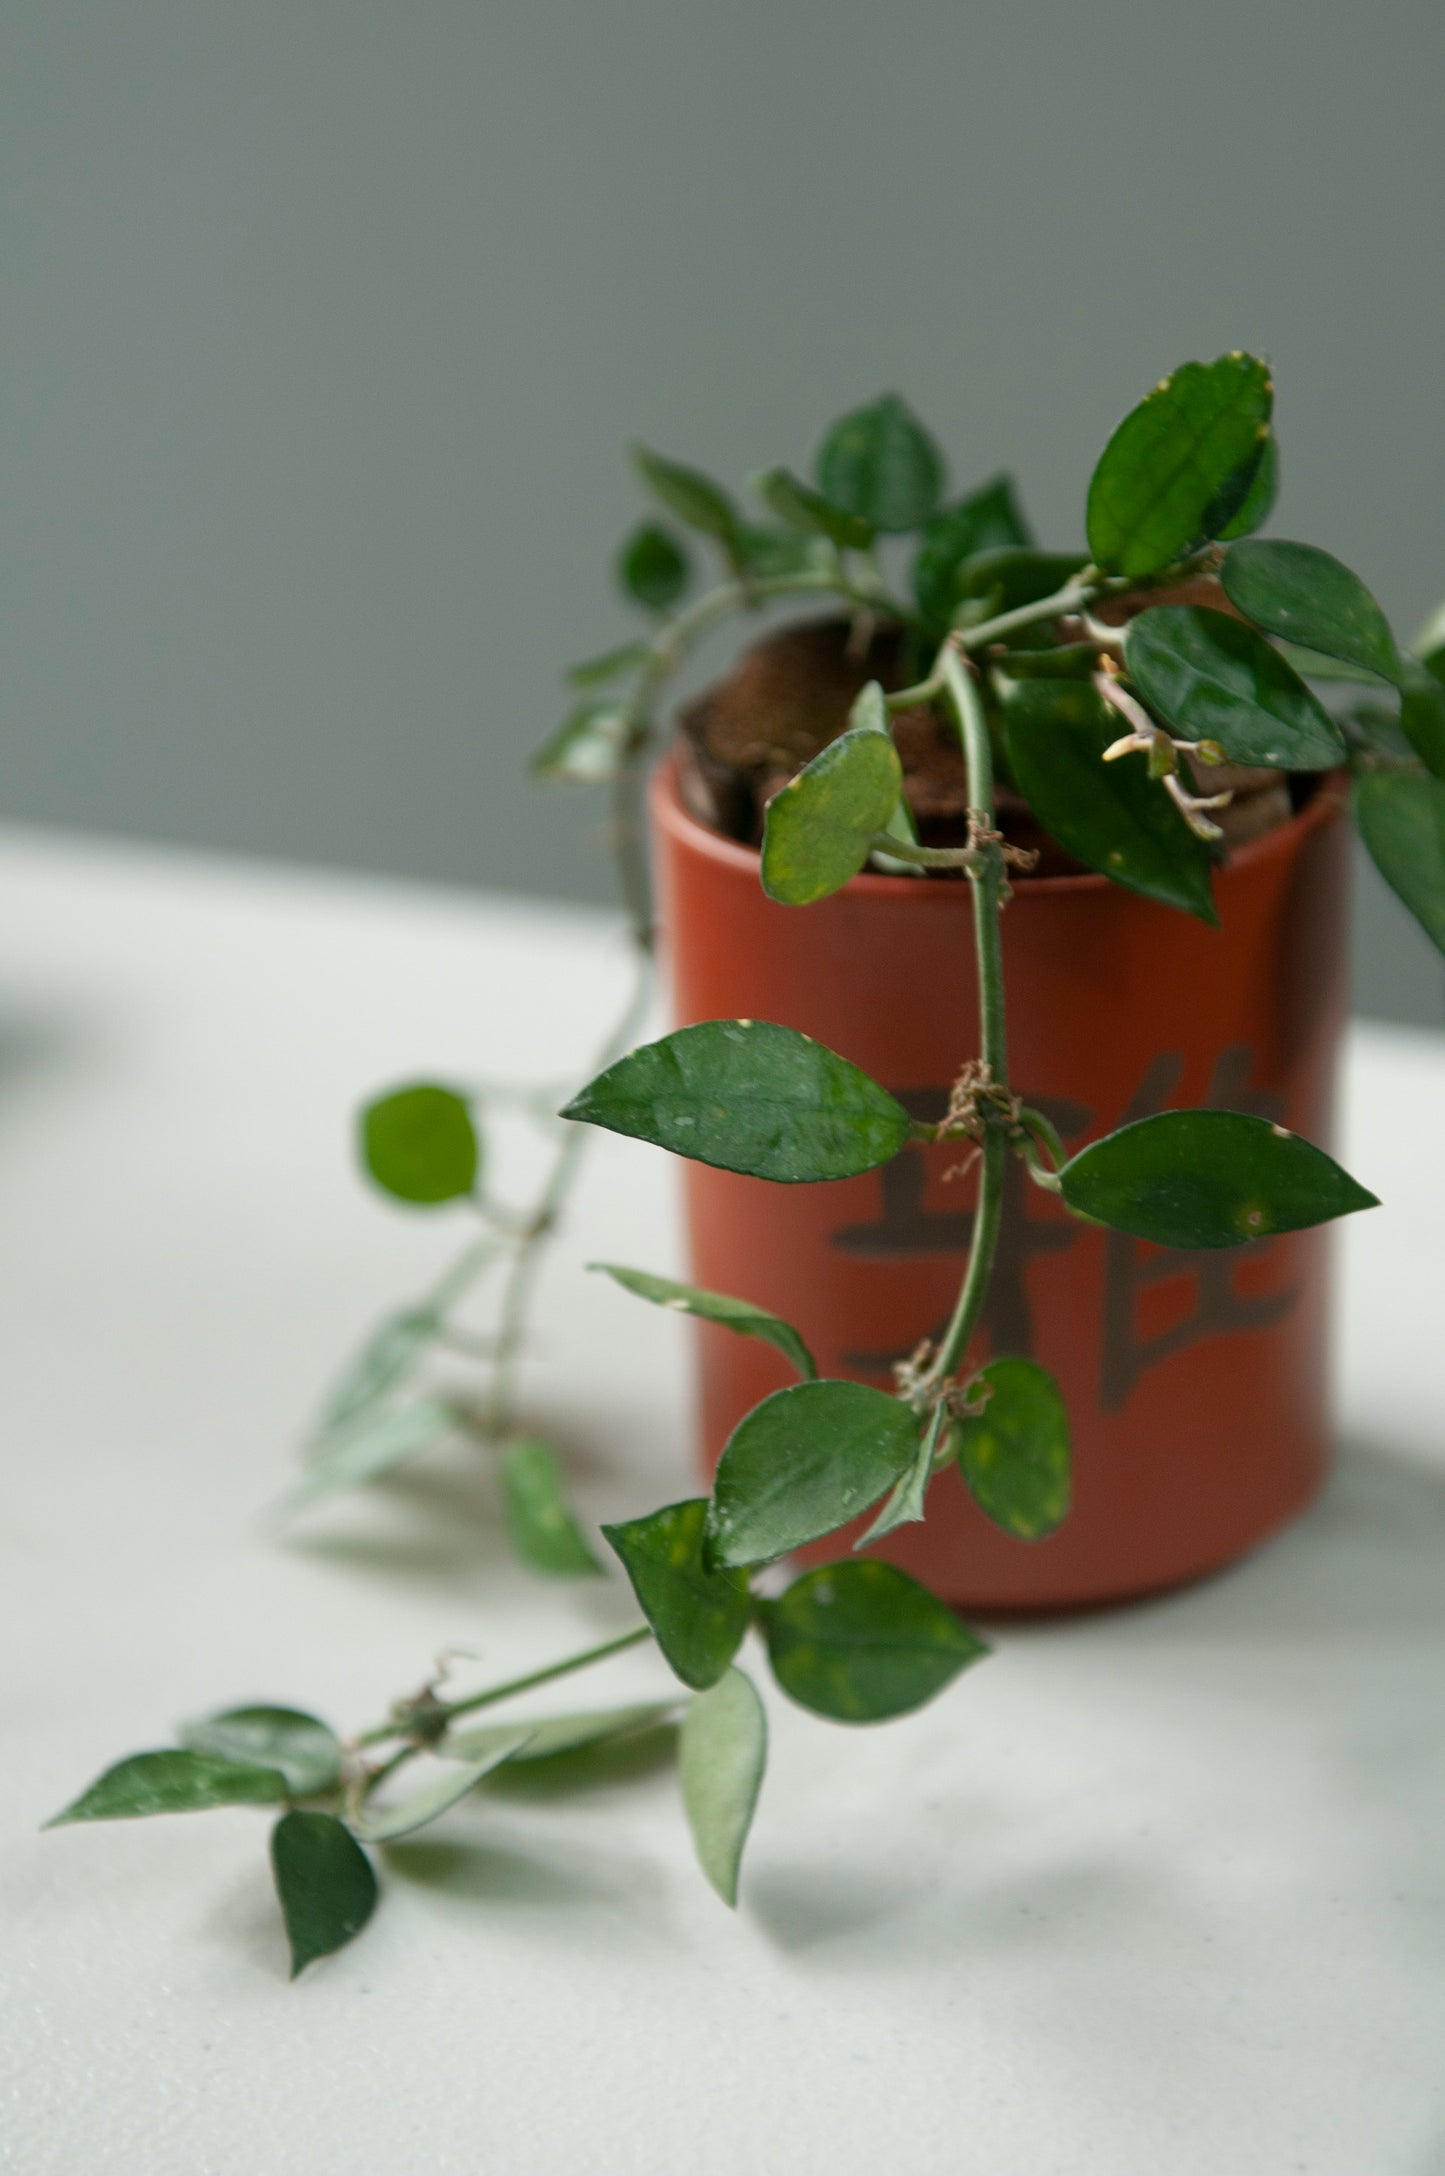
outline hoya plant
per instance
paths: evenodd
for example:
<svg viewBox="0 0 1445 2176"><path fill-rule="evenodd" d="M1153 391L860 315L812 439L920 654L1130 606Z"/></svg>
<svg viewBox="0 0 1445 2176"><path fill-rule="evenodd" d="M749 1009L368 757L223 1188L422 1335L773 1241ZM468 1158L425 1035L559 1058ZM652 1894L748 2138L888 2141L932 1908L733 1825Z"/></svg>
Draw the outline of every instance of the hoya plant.
<svg viewBox="0 0 1445 2176"><path fill-rule="evenodd" d="M724 1448L712 1488L602 1529L641 1612L633 1630L524 1676L451 1697L436 1677L349 1736L290 1706L233 1707L186 1728L175 1745L121 1760L55 1819L64 1823L253 1803L272 1815L271 1862L296 1970L353 1938L377 1900L373 1852L533 1764L583 1776L596 1747L639 1739L677 1753L683 1802L704 1874L730 1904L766 1760L765 1710L739 1657L754 1638L788 1699L827 1721L865 1725L914 1711L987 1653L986 1642L914 1579L860 1550L926 1511L931 1480L954 1464L984 1514L1016 1539L1037 1541L1068 1515L1070 1422L1057 1383L1033 1358L976 1349L1014 1162L1070 1215L1172 1248L1243 1248L1374 1205L1374 1197L1319 1147L1245 1111L1164 1110L1069 1152L1010 1066L1000 923L1034 856L1005 837L997 815L1000 778L1070 861L1183 913L1214 919L1212 878L1231 807L1264 773L1345 777L1364 844L1406 907L1445 950L1445 618L1406 653L1360 579L1318 546L1256 537L1277 489L1272 380L1266 363L1239 351L1173 371L1121 422L1086 489L1083 550L1040 550L1005 477L950 498L942 453L902 400L891 395L844 417L823 436L810 481L782 467L754 479L761 516L697 470L639 451L638 471L659 509L621 548L619 580L648 620L641 635L572 671L580 703L536 761L542 776L607 785L622 881L644 970L652 939L636 797L676 673L704 633L779 600L830 599L861 633L894 629L915 676L902 688L866 683L843 729L766 800L758 878L772 900L804 910L871 865L905 881L961 875L959 940L977 959L978 1018L958 1023L963 1065L941 1124L924 1125L849 1059L779 1022L704 1021L636 1049L637 995L587 1083L543 1123L558 1134L541 1195L522 1213L497 1206L485 1175L482 1093L433 1081L393 1089L362 1113L361 1159L380 1188L415 1209L463 1204L482 1226L432 1290L381 1326L334 1397L313 1441L304 1497L371 1477L460 1427L497 1454L509 1524L521 1553L541 1571L596 1573L602 1558L566 1504L557 1458L519 1413L514 1376L541 1247L558 1222L588 1128L603 1128L730 1171L790 1186L875 1171L921 1139L959 1142L977 1194L948 1326L898 1368L894 1391L820 1375L797 1327L751 1301L617 1262L595 1264L629 1294L774 1345L798 1377L745 1414ZM967 773L967 838L922 846L909 813L894 723L923 706L948 721ZM523 1695L649 1641L675 1680L662 1700L565 1714L516 1712ZM492 1330L456 1318L475 1281L496 1265L504 1277ZM460 1354L490 1371L477 1392L428 1388L427 1369ZM783 1560L847 1529L837 1559L788 1578ZM683 529L720 561L719 580L700 590Z"/></svg>

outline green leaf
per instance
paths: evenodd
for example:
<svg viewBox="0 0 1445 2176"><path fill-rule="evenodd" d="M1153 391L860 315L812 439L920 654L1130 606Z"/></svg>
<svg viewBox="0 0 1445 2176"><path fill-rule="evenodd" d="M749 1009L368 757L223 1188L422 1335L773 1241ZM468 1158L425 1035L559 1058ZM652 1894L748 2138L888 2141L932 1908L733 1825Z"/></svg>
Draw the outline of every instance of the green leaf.
<svg viewBox="0 0 1445 2176"><path fill-rule="evenodd" d="M926 1496L935 1468L935 1457L946 1413L945 1407L940 1404L935 1407L927 1428L921 1433L911 1465L901 1475L868 1528L853 1545L855 1552L863 1550L903 1524L921 1522L926 1514Z"/></svg>
<svg viewBox="0 0 1445 2176"><path fill-rule="evenodd" d="M509 1443L500 1454L499 1471L505 1522L512 1547L519 1558L535 1571L552 1576L569 1577L600 1573L602 1568L569 1506L558 1461L550 1445L538 1438L524 1438Z"/></svg>
<svg viewBox="0 0 1445 2176"><path fill-rule="evenodd" d="M467 1102L450 1090L430 1083L395 1090L364 1108L360 1122L360 1154L365 1169L378 1186L394 1198L415 1206L435 1206L469 1196L475 1187L480 1167L480 1143Z"/></svg>
<svg viewBox="0 0 1445 2176"><path fill-rule="evenodd" d="M741 526L738 512L727 492L698 469L667 460L642 446L634 448L634 462L645 484L669 511L691 528L712 536L730 547Z"/></svg>
<svg viewBox="0 0 1445 2176"><path fill-rule="evenodd" d="M1366 846L1385 879L1440 950L1445 953L1445 784L1439 779L1406 772L1379 772L1364 775L1356 781L1354 805L1357 825Z"/></svg>
<svg viewBox="0 0 1445 2176"><path fill-rule="evenodd" d="M1279 457L1277 440L1272 432L1267 440L1247 493L1239 511L1217 532L1220 541L1233 541L1247 537L1264 524L1273 509L1279 489Z"/></svg>
<svg viewBox="0 0 1445 2176"><path fill-rule="evenodd" d="M816 1364L804 1340L792 1325L750 1302L612 1263L594 1262L587 1267L605 1273L627 1291L672 1311L718 1323L742 1335L757 1338L776 1346L804 1378L817 1378Z"/></svg>
<svg viewBox="0 0 1445 2176"><path fill-rule="evenodd" d="M1438 679L1445 681L1445 603L1441 603L1430 615L1411 646L1414 655L1419 662Z"/></svg>
<svg viewBox="0 0 1445 2176"><path fill-rule="evenodd" d="M1145 610L1128 623L1125 647L1128 672L1146 703L1182 739L1216 741L1232 763L1306 771L1332 768L1344 759L1344 737L1295 672L1255 629L1225 614L1203 607L1176 605Z"/></svg>
<svg viewBox="0 0 1445 2176"><path fill-rule="evenodd" d="M341 1745L334 1732L315 1716L283 1706L253 1705L225 1710L185 1725L179 1733L182 1746L241 1764L279 1770L291 1796L305 1797L328 1789L337 1782L341 1767Z"/></svg>
<svg viewBox="0 0 1445 2176"><path fill-rule="evenodd" d="M734 1571L709 1568L702 1555L709 1504L699 1497L671 1505L636 1520L602 1528L605 1536L619 1557L666 1660L684 1684L703 1690L716 1682L736 1654L751 1618L752 1602L746 1578Z"/></svg>
<svg viewBox="0 0 1445 2176"><path fill-rule="evenodd" d="M1445 778L1445 686L1428 671L1407 661L1402 684L1400 723L1406 742L1437 778Z"/></svg>
<svg viewBox="0 0 1445 2176"><path fill-rule="evenodd" d="M1318 652L1289 642L1278 642L1278 651L1300 676L1308 680L1342 684L1379 691L1388 690L1392 684L1379 675L1356 665L1322 655Z"/></svg>
<svg viewBox="0 0 1445 2176"><path fill-rule="evenodd" d="M980 552L1001 548L1032 547L1032 538L1015 499L1013 478L1002 473L951 506L940 510L926 522L912 569L913 592L926 621L938 631L946 630L963 595L959 579L963 564Z"/></svg>
<svg viewBox="0 0 1445 2176"><path fill-rule="evenodd" d="M641 667L652 653L645 642L635 640L625 643L597 656L580 662L567 669L566 678L573 685L583 687L607 684Z"/></svg>
<svg viewBox="0 0 1445 2176"><path fill-rule="evenodd" d="M864 1723L889 1719L923 1706L964 1668L989 1653L987 1645L924 1587L895 1567L875 1559L858 1559L816 1568L792 1584L779 1600L759 1603L758 1616L777 1681L788 1696L810 1711L840 1722Z"/></svg>
<svg viewBox="0 0 1445 2176"><path fill-rule="evenodd" d="M687 554L670 533L655 523L645 522L634 529L619 551L616 567L617 578L624 593L647 610L667 611L688 588L691 570Z"/></svg>
<svg viewBox="0 0 1445 2176"><path fill-rule="evenodd" d="M1068 1206L1093 1220L1165 1246L1190 1250L1233 1246L1279 1232L1309 1227L1379 1203L1323 1151L1263 1118L1224 1110L1194 1109L1163 1112L1128 1125L1085 1148L1061 1170L1061 1191Z"/></svg>
<svg viewBox="0 0 1445 2176"><path fill-rule="evenodd" d="M396 1805L366 1816L356 1822L355 1831L362 1843L380 1844L399 1840L431 1824L466 1795L489 1773L525 1748L530 1732L516 1726L492 1741L484 1752L458 1763L453 1761L444 1771Z"/></svg>
<svg viewBox="0 0 1445 2176"><path fill-rule="evenodd" d="M788 526L801 532L823 536L841 549L866 549L872 541L873 529L869 521L834 505L784 467L774 467L755 480L755 488L769 509Z"/></svg>
<svg viewBox="0 0 1445 2176"><path fill-rule="evenodd" d="M900 1103L858 1067L797 1031L764 1021L710 1021L680 1030L630 1053L586 1086L560 1115L654 1143L703 1163L783 1183L811 1182L853 1176L892 1160L910 1137L912 1121Z"/></svg>
<svg viewBox="0 0 1445 2176"><path fill-rule="evenodd" d="M492 1725L448 1735L435 1748L439 1758L482 1761L506 1742L514 1747L507 1757L511 1766L527 1765L636 1735L676 1713L677 1699L634 1704L605 1710L579 1712L505 1725ZM518 1732L526 1733L520 1745L515 1744Z"/></svg>
<svg viewBox="0 0 1445 2176"><path fill-rule="evenodd" d="M762 1702L747 1675L732 1667L711 1689L697 1694L690 1703L682 1726L679 1756L682 1796L699 1863L709 1883L726 1905L735 1907L741 1860L763 1778L767 1752L767 1722Z"/></svg>
<svg viewBox="0 0 1445 2176"><path fill-rule="evenodd" d="M321 1439L303 1480L282 1505L283 1513L294 1513L325 1496L376 1480L425 1448L441 1440L456 1428L456 1417L450 1405L440 1398L427 1397L395 1410L370 1413Z"/></svg>
<svg viewBox="0 0 1445 2176"><path fill-rule="evenodd" d="M795 906L810 904L841 889L866 864L874 834L885 830L902 793L902 765L892 739L873 729L850 729L828 744L770 800L766 808L761 863L762 889L776 902Z"/></svg>
<svg viewBox="0 0 1445 2176"><path fill-rule="evenodd" d="M816 479L826 500L886 533L901 533L918 527L934 510L944 483L943 460L935 442L899 395L889 394L844 416L827 432L816 461Z"/></svg>
<svg viewBox="0 0 1445 2176"><path fill-rule="evenodd" d="M1388 681L1399 681L1403 669L1390 628L1378 604L1355 575L1339 561L1316 547L1288 541L1250 540L1231 546L1219 575L1228 599L1256 626L1297 646L1361 667Z"/></svg>
<svg viewBox="0 0 1445 2176"><path fill-rule="evenodd" d="M375 1874L367 1856L341 1821L321 1812L293 1811L283 1816L271 1833L271 1864L291 1953L291 1978L295 1978L311 1963L342 1948L361 1932L374 1910L378 1894Z"/></svg>
<svg viewBox="0 0 1445 2176"><path fill-rule="evenodd" d="M1087 501L1087 534L1093 561L1106 572L1134 578L1160 570L1229 525L1245 505L1267 442L1273 391L1266 364L1237 351L1207 364L1188 362L1159 384L1116 428L1093 474Z"/></svg>
<svg viewBox="0 0 1445 2176"><path fill-rule="evenodd" d="M742 525L733 539L732 556L735 568L760 580L794 575L829 565L827 547L820 539L781 529Z"/></svg>
<svg viewBox="0 0 1445 2176"><path fill-rule="evenodd" d="M1043 600L1063 588L1087 563L1085 555L1077 553L1053 553L1022 547L996 547L974 553L959 569L957 583L961 598L987 604L989 616Z"/></svg>
<svg viewBox="0 0 1445 2176"><path fill-rule="evenodd" d="M371 1409L413 1371L438 1330L440 1318L435 1310L411 1308L390 1315L371 1334L327 1398L308 1449L312 1453L324 1447L327 1438Z"/></svg>
<svg viewBox="0 0 1445 2176"><path fill-rule="evenodd" d="M1038 648L1012 647L1003 666L1010 678L1090 680L1098 668L1098 651L1092 642L1079 642Z"/></svg>
<svg viewBox="0 0 1445 2176"><path fill-rule="evenodd" d="M1067 1413L1057 1383L1047 1369L1027 1358L1001 1357L988 1363L967 1386L970 1403L986 1392L988 1397L981 1413L963 1416L955 1426L956 1456L966 1484L976 1503L995 1524L1020 1541L1037 1541L1056 1529L1067 1515L1070 1499L1070 1434Z"/></svg>
<svg viewBox="0 0 1445 2176"><path fill-rule="evenodd" d="M230 1806L273 1804L287 1797L287 1780L277 1767L240 1762L204 1751L164 1749L137 1754L112 1765L84 1793L44 1825L51 1827L86 1821L136 1818Z"/></svg>
<svg viewBox="0 0 1445 2176"><path fill-rule="evenodd" d="M761 1565L840 1527L878 1501L914 1461L918 1447L918 1421L903 1403L881 1390L850 1381L827 1379L791 1386L766 1398L740 1421L725 1446L716 1473L705 1548L711 1563L734 1567Z"/></svg>
<svg viewBox="0 0 1445 2176"><path fill-rule="evenodd" d="M642 744L643 730L627 705L618 699L602 699L580 704L531 761L532 773L545 779L588 785L607 782L628 764Z"/></svg>
<svg viewBox="0 0 1445 2176"><path fill-rule="evenodd" d="M1191 832L1160 782L1149 778L1145 761L1129 755L1105 765L1103 751L1121 734L1122 722L1091 686L1082 682L1031 680L1014 684L1005 703L1006 742L1013 778L1047 832L1075 859L1127 888L1215 923L1209 848Z"/></svg>

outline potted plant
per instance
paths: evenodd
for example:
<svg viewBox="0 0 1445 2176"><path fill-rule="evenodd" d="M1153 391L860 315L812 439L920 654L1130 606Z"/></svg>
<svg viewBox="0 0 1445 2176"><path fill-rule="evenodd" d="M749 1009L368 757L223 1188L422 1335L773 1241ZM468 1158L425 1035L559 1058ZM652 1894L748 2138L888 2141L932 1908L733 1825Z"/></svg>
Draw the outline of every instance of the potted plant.
<svg viewBox="0 0 1445 2176"><path fill-rule="evenodd" d="M1361 582L1317 547L1256 539L1276 478L1269 370L1239 352L1176 370L1113 433L1087 492L1087 554L1037 551L1004 479L945 504L941 456L894 396L846 417L824 437L813 484L773 469L758 484L774 525L757 526L707 477L644 452L641 473L668 512L721 550L724 581L686 604L687 557L671 532L648 523L624 549L624 586L660 620L649 637L579 669L590 695L539 759L547 775L609 779L642 949L651 927L638 875L635 806L665 684L699 634L775 598L824 597L835 616L760 647L697 708L652 790L681 1024L656 1043L612 1053L562 1116L657 1143L687 1159L697 1283L601 1264L630 1292L701 1319L712 1489L605 1529L643 1611L636 1630L536 1674L452 1699L432 1681L349 1741L294 1709L231 1709L106 1772L61 1822L247 1801L279 1807L272 1861L297 1969L355 1934L377 1893L366 1849L428 1822L497 1767L678 1719L683 1794L705 1872L730 1902L766 1754L762 1705L735 1656L753 1628L785 1693L820 1716L865 1723L914 1709L987 1649L940 1598L1031 1604L1086 1600L1188 1577L1246 1545L1305 1499L1322 1464L1323 1225L1375 1201L1321 1146L1339 1018L1344 806L1403 901L1445 947L1445 700L1439 647L1405 657ZM406 1201L478 1200L476 1126L456 1091L425 1083L383 1098L364 1118L363 1151L376 1180ZM650 1708L467 1727L472 1714L652 1637L682 1689ZM409 1412L373 1351L370 1380L319 1452L343 1460ZM566 1187L567 1164L515 1241L498 1349L515 1350L522 1287ZM820 1548L830 1556L779 1588L767 1567ZM548 1470L531 1501L543 1526L566 1520ZM432 1780L393 1803L391 1778L426 1755ZM506 1402L477 1425L515 1459ZM882 555L917 535L905 593ZM1211 1338L1213 1366L1180 1373Z"/></svg>

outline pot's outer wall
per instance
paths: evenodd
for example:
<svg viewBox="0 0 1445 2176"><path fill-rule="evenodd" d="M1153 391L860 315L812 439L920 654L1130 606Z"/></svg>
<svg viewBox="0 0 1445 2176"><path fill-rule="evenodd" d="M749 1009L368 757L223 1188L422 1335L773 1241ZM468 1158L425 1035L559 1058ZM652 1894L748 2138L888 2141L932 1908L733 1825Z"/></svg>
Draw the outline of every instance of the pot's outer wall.
<svg viewBox="0 0 1445 2176"><path fill-rule="evenodd" d="M934 1481L927 1522L896 1530L877 1549L962 1607L1041 1609L1091 1604L1182 1583L1227 1563L1301 1511L1329 1465L1328 1227L1237 1250L1175 1254L1077 1223L1014 1167L991 1306L969 1361L1004 1352L1033 1354L1059 1378L1074 1428L1074 1504L1062 1528L1041 1543L1015 1542L977 1511L952 1467ZM1090 876L1020 883L1003 917L1012 1085L1054 1117L1071 1148L1159 1107L1201 1104L1256 1111L1329 1147L1336 1055L1346 1007L1348 859L1339 788L1325 780L1305 814L1242 852L1217 876L1218 930ZM950 1082L976 1049L977 992L967 883L862 876L833 898L802 910L778 906L761 893L756 854L697 825L680 805L672 762L661 765L651 791L662 923L678 1026L718 1017L760 1018L799 1028L855 1061L925 1118L940 1115ZM823 1372L891 1386L891 1364L947 1320L964 1260L973 1185L948 1176L962 1149L913 1147L883 1171L823 1185L781 1186L683 1163L693 1278L702 1286L751 1298L797 1324ZM770 1346L698 1324L702 1450L708 1472L742 1414L793 1376ZM846 1554L853 1529L806 1553L814 1560Z"/></svg>

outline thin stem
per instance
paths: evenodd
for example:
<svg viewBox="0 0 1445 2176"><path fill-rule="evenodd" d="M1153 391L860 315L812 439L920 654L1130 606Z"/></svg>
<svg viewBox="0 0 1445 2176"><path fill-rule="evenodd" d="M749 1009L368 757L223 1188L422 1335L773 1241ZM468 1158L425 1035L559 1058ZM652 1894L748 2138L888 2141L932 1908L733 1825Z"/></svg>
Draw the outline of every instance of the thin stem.
<svg viewBox="0 0 1445 2176"><path fill-rule="evenodd" d="M1076 613L1105 588L1105 579L1086 568L1069 583L1050 596L1012 609L970 628L955 631L952 644L968 653L983 648L1012 632L1044 620Z"/></svg>
<svg viewBox="0 0 1445 2176"><path fill-rule="evenodd" d="M978 854L975 848L928 848L886 832L877 832L872 835L870 850L879 852L921 868L955 869L968 870L977 864Z"/></svg>
<svg viewBox="0 0 1445 2176"><path fill-rule="evenodd" d="M439 1701L428 1691L411 1702L400 1702L391 1719L359 1735L354 1742L360 1748L407 1736L415 1727L408 1710L425 1715L428 1723L427 1738L433 1740L458 1717L498 1704L515 1695L598 1663L652 1638L651 1627L644 1622L621 1635L562 1660L457 1701ZM393 1759L377 1774L389 1773L400 1761Z"/></svg>

